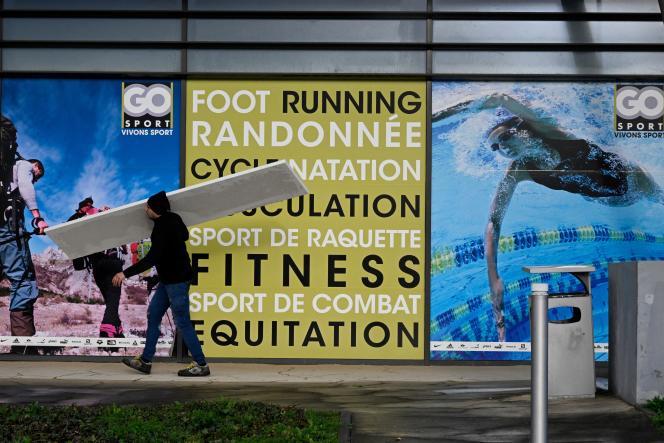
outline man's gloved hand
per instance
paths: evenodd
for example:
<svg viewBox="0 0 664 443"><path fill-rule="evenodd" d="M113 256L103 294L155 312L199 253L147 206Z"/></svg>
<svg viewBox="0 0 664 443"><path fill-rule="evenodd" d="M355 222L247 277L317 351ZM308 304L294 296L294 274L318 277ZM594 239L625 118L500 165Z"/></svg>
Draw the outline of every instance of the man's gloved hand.
<svg viewBox="0 0 664 443"><path fill-rule="evenodd" d="M33 228L37 231L38 235L44 235L44 230L49 226L47 223L44 219L40 217L37 217L33 219L31 224Z"/></svg>

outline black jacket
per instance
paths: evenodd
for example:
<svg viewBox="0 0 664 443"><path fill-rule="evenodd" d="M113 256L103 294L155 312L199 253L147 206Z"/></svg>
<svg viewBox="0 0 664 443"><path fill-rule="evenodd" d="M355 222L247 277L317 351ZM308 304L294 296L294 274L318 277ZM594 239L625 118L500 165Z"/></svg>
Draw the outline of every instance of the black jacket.
<svg viewBox="0 0 664 443"><path fill-rule="evenodd" d="M156 266L159 280L165 284L181 283L192 280L193 273L185 243L189 236L189 232L179 215L172 212L167 212L154 220L154 225L151 235L151 246L149 251L143 259L123 271L125 277L131 277Z"/></svg>

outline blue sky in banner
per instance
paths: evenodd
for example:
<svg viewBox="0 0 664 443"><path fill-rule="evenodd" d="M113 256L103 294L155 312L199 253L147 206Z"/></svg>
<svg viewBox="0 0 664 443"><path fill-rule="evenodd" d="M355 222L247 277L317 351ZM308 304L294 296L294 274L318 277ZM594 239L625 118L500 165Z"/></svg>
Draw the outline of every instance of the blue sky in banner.
<svg viewBox="0 0 664 443"><path fill-rule="evenodd" d="M38 203L48 223L52 225L65 221L77 207L77 202L91 195L96 206L107 205L113 207L145 198L162 189L169 191L179 187L179 107L180 83L173 81L174 130L171 136L125 136L121 135L122 101L122 80L38 79L4 79L2 86L2 114L10 118L16 126L20 153L26 158L38 158L45 164L46 175L36 185ZM53 245L47 237L33 237L30 245L34 253Z"/></svg>

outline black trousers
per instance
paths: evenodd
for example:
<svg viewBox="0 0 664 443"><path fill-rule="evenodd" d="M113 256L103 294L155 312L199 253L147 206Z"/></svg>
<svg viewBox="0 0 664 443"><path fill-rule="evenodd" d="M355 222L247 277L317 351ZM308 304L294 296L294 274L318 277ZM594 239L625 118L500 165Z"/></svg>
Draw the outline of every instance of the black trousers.
<svg viewBox="0 0 664 443"><path fill-rule="evenodd" d="M100 256L93 259L91 263L94 279L102 294L106 306L103 318L101 323L110 324L116 327L121 326L121 321L119 315L119 307L121 292L121 287L112 286L112 277L123 269L123 263L120 259L100 254Z"/></svg>

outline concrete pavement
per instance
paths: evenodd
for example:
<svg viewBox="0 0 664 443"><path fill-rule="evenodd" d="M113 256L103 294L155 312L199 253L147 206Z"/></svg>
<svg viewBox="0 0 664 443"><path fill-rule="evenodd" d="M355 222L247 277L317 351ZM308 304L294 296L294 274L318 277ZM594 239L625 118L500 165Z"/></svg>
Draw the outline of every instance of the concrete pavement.
<svg viewBox="0 0 664 443"><path fill-rule="evenodd" d="M151 376L144 375L115 363L17 362L1 361L0 369L0 403L22 403L36 401L52 404L141 403L196 399L209 399L221 396L326 410L336 410L352 413L352 442L510 442L529 441L530 427L529 366L393 366L371 365L285 365L222 363L211 364L213 377L197 379L179 379L175 374L182 364L155 362ZM595 399L559 400L550 402L549 437L551 442L655 442L664 440L653 428L644 413L601 391Z"/></svg>
<svg viewBox="0 0 664 443"><path fill-rule="evenodd" d="M0 361L0 380L74 380L83 381L90 380L110 382L162 382L193 383L290 383L294 382L307 383L331 383L368 381L383 382L454 382L530 380L530 365L482 366L432 366L340 365L336 364L302 365L252 364L238 363L210 363L212 376L195 379L184 379L176 375L177 371L186 365L177 363L154 362L151 375L146 375L132 370L119 363L122 358L118 357L118 363L40 361L36 359L31 361Z"/></svg>

